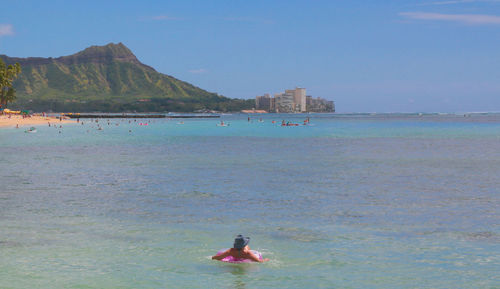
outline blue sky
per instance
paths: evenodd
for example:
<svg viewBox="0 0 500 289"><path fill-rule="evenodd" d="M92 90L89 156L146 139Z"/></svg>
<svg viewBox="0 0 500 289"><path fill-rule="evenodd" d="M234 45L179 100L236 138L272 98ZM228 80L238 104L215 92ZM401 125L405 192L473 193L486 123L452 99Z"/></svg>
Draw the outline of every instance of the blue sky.
<svg viewBox="0 0 500 289"><path fill-rule="evenodd" d="M56 57L75 53L89 46L122 42L132 50L139 60L161 72L229 97L250 98L266 93L275 93L298 86L307 88L307 94L336 101L337 112L437 112L500 111L500 0L358 1L237 1L21 1L11 0L3 2L0 20L0 54L21 57L33 56Z"/></svg>

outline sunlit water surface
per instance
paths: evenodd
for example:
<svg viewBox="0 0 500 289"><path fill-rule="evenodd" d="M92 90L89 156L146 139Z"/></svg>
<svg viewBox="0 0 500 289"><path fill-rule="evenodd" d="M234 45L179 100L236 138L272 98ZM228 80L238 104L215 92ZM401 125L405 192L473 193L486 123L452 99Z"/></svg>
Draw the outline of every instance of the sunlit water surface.
<svg viewBox="0 0 500 289"><path fill-rule="evenodd" d="M36 133L24 133L24 129L0 128L0 288L500 288L500 114L444 115L312 115L252 115L250 123L245 115L225 115L221 118L230 126L221 127L212 119L159 120L100 120L101 130L87 119L81 124L65 124L62 128L39 126ZM222 248L231 247L234 236L240 233L251 236L250 246L272 260L268 263L233 265L210 260L210 256ZM310 126L280 127L281 120L301 123L308 116L312 119Z"/></svg>

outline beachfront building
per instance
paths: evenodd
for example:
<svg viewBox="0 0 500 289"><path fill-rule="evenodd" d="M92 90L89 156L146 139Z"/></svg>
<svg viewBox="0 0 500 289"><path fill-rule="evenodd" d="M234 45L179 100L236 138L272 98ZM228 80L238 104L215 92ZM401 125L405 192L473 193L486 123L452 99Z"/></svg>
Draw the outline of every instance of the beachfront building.
<svg viewBox="0 0 500 289"><path fill-rule="evenodd" d="M270 107L269 112L275 112L276 110L276 103L275 98L270 98Z"/></svg>
<svg viewBox="0 0 500 289"><path fill-rule="evenodd" d="M293 95L294 101L294 112L306 112L306 89L297 87L298 88L296 88L292 90L285 90L285 93Z"/></svg>
<svg viewBox="0 0 500 289"><path fill-rule="evenodd" d="M306 96L306 89L304 88L297 87L294 89L288 89L283 93L277 93L272 97L268 94L256 97L256 110L264 110L270 112L290 113L309 112L335 112L334 102L323 99L319 97L313 98L310 96Z"/></svg>
<svg viewBox="0 0 500 289"><path fill-rule="evenodd" d="M279 94L275 94L275 112L284 113L288 113L295 112L295 108L294 95L289 93L277 93Z"/></svg>
<svg viewBox="0 0 500 289"><path fill-rule="evenodd" d="M335 106L333 101L329 101L321 98L320 97L314 98L311 96L307 96L306 99L306 103L307 111L310 112L335 112Z"/></svg>
<svg viewBox="0 0 500 289"><path fill-rule="evenodd" d="M269 94L265 94L262 96L257 96L256 99L256 109L258 110L262 110L271 111L271 98Z"/></svg>

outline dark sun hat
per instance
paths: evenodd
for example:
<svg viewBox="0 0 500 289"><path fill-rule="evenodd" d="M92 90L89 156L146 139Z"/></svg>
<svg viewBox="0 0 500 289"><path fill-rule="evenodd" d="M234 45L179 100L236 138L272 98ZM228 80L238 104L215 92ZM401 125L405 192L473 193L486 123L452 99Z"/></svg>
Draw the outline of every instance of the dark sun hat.
<svg viewBox="0 0 500 289"><path fill-rule="evenodd" d="M236 249L241 249L245 247L249 242L250 241L250 237L243 237L241 234L237 236L234 241L234 246L232 246Z"/></svg>

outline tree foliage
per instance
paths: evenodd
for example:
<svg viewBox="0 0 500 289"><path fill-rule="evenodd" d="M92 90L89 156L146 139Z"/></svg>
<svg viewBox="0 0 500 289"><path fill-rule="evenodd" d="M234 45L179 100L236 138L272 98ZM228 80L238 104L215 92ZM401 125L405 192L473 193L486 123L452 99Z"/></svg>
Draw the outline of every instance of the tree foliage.
<svg viewBox="0 0 500 289"><path fill-rule="evenodd" d="M16 92L13 86L13 82L18 76L21 72L21 68L18 62L13 65L6 65L2 59L0 59L0 107L3 108L10 102L14 101L16 98Z"/></svg>
<svg viewBox="0 0 500 289"><path fill-rule="evenodd" d="M234 112L255 107L255 100L231 99L228 98L218 102L214 101L199 102L197 99L185 100L161 98L153 98L146 102L130 100L124 100L120 98L114 98L97 99L81 101L71 101L54 98L50 99L37 99L27 100L20 98L9 107L16 109L24 109L36 111L69 112L166 112L170 111L181 112L191 112L208 110L212 110L224 112Z"/></svg>

